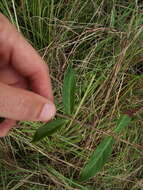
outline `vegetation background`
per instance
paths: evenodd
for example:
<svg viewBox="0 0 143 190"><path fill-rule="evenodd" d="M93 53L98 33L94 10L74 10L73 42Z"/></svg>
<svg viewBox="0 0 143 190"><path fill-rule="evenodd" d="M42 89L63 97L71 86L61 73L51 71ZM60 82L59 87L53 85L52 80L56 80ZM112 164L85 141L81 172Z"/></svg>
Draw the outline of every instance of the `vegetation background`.
<svg viewBox="0 0 143 190"><path fill-rule="evenodd" d="M37 50L49 65L57 109L58 114L63 115L62 93L63 81L63 76L68 65L72 65L76 72L76 104L73 116L78 121L76 125L72 118L68 126L62 128L54 135L35 144L31 143L32 137L36 129L43 125L42 123L30 122L23 122L19 123L19 127L14 129L6 138L0 140L0 189L5 190L14 190L18 189L23 190L91 190L143 190L143 117L141 113L137 115L131 125L125 128L122 134L117 138L112 155L103 169L93 178L87 182L77 183L81 169L87 161L89 157L106 134L110 132L115 128L116 122L122 112L142 106L143 102L143 2L139 0L31 0L0 0L0 11L9 18L12 23L16 25L17 29L21 31L26 38Z"/></svg>

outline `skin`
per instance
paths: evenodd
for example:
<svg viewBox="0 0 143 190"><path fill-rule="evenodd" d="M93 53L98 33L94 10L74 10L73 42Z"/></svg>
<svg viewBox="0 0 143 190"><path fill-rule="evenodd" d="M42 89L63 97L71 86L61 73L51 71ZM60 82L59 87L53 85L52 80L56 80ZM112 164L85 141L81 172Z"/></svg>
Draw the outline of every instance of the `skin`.
<svg viewBox="0 0 143 190"><path fill-rule="evenodd" d="M47 66L36 51L34 49L24 38L8 20L8 19L0 13L0 117L6 118L5 121L0 124L0 137L5 136L12 127L15 126L17 120L42 121L49 121L54 117L56 110L53 102L54 100L52 92L52 88L49 74L49 70ZM40 117L40 116L45 104L48 105L45 113L44 117Z"/></svg>

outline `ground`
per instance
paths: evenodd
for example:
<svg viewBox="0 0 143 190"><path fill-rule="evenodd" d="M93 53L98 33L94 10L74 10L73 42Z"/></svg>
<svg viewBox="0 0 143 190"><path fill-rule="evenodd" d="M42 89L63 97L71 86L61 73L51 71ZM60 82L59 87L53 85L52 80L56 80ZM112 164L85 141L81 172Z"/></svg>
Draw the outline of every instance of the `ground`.
<svg viewBox="0 0 143 190"><path fill-rule="evenodd" d="M143 99L143 3L139 0L49 0L10 0L12 1L1 0L0 5L0 9L23 34L25 37L41 55L49 66L57 110L57 114L61 117L67 117L63 111L62 97L63 77L68 65L72 66L76 73L76 106L70 122L51 137L36 143L31 143L31 141L36 129L43 125L42 123L28 122L20 122L18 127L13 130L6 138L0 140L0 189L7 190L14 190L18 189L23 190L95 190L143 190L143 120L142 111L137 113L131 124L124 129L121 135L115 138L116 141L112 155L102 170L93 178L85 182L78 182L80 171L92 153L105 136L109 134L116 127L116 122L122 113L128 110L131 111L142 106ZM74 117L77 122L72 122Z"/></svg>

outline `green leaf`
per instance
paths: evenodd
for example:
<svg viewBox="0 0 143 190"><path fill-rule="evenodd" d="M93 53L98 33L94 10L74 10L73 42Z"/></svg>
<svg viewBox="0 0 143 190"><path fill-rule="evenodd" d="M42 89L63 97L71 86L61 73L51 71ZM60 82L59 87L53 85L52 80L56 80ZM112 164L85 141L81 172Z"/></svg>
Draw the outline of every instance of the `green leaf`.
<svg viewBox="0 0 143 190"><path fill-rule="evenodd" d="M76 85L75 78L75 74L74 70L70 67L69 66L65 74L63 84L63 101L64 109L65 113L70 115L71 114L72 114L74 108L75 92L75 83Z"/></svg>
<svg viewBox="0 0 143 190"><path fill-rule="evenodd" d="M128 125L131 121L132 119L129 115L126 114L122 115L121 115L117 123L117 126L115 130L113 131L117 134L121 133L122 129L126 127L127 125L128 127Z"/></svg>
<svg viewBox="0 0 143 190"><path fill-rule="evenodd" d="M35 142L40 140L47 136L51 136L52 135L58 130L65 124L67 120L61 119L58 119L54 120L46 124L38 129L35 134L33 138L32 142Z"/></svg>
<svg viewBox="0 0 143 190"><path fill-rule="evenodd" d="M91 157L85 167L81 173L81 177L80 180L83 181L87 180L96 175L102 168L105 164L108 158L111 154L112 152L112 148L115 141L113 137L106 137L99 145L96 150L95 150L91 156ZM122 130L125 127L131 122L132 118L126 114L123 115L122 114L117 123L117 126L115 130L113 131L117 134L119 134Z"/></svg>
<svg viewBox="0 0 143 190"><path fill-rule="evenodd" d="M85 167L81 173L80 181L84 181L87 180L96 175L96 173L100 171L105 164L109 156L111 155L112 151L112 147L115 141L114 141L113 137L106 137L99 145L96 150L95 150L91 156L91 157Z"/></svg>

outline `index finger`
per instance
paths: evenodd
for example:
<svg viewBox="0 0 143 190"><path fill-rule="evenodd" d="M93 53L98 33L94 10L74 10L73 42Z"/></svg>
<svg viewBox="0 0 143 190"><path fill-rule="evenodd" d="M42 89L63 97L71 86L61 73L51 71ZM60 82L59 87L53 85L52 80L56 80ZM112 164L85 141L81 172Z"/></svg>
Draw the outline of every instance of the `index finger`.
<svg viewBox="0 0 143 190"><path fill-rule="evenodd" d="M22 75L26 77L30 80L30 86L34 92L35 92L53 101L52 87L50 78L49 71L48 67L38 54L28 42L24 40L24 38L18 35L17 44L13 46L12 55L11 60L13 61L11 62L15 69Z"/></svg>
<svg viewBox="0 0 143 190"><path fill-rule="evenodd" d="M6 48L7 46L7 52L3 53L4 55L1 56L7 56L9 51L10 52L9 61L12 66L23 76L28 78L30 82L30 86L32 90L40 95L45 97L53 101L52 87L49 72L48 66L45 63L41 58L40 56L36 51L24 38L8 20L2 15L0 15L1 20L3 24L2 28L1 37L2 35L1 41L5 41L0 44L4 44L7 43Z"/></svg>

